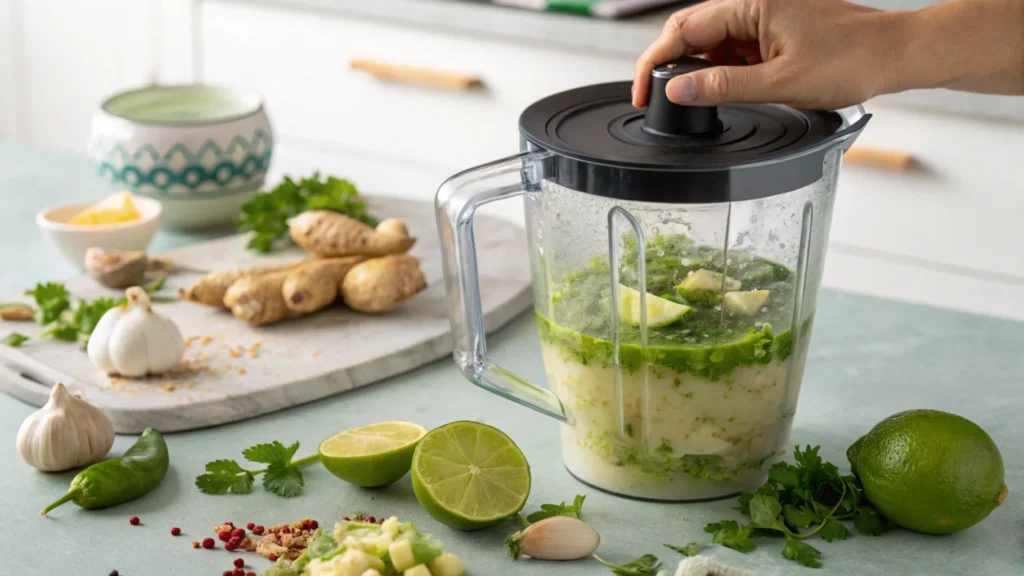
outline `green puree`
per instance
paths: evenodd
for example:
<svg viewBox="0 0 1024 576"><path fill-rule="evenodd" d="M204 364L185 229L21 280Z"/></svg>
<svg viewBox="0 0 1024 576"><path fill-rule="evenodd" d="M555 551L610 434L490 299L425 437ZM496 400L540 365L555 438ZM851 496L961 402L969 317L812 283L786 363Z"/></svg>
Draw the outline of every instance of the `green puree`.
<svg viewBox="0 0 1024 576"><path fill-rule="evenodd" d="M647 292L694 308L691 312L675 323L659 328L649 328L646 359L642 349L640 328L619 323L620 359L625 370L636 371L644 362L715 380L741 365L765 364L773 360L785 360L791 354L791 335L788 328L792 322L793 302L792 272L784 266L742 251L730 250L726 267L723 250L696 244L686 235L661 235L651 238L646 247ZM595 257L582 269L567 276L552 298L550 319L541 309L536 310L542 340L557 345L566 357L582 364L613 365L613 352L611 295L608 256ZM740 290L766 289L770 291L769 299L758 313L747 317L723 312L720 302L687 300L675 290L689 272L701 269L722 272L742 283ZM623 284L639 290L637 266L638 250L635 242L628 242L620 264L619 280ZM776 334L773 326L787 328Z"/></svg>

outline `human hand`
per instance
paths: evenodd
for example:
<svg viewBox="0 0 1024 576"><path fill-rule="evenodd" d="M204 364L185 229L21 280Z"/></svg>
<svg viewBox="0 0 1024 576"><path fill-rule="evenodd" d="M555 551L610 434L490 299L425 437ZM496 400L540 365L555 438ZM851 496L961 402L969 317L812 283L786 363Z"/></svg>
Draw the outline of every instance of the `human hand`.
<svg viewBox="0 0 1024 576"><path fill-rule="evenodd" d="M649 95L651 70L657 65L685 55L701 54L717 66L676 77L668 83L666 90L669 100L682 105L715 105L725 102L772 102L813 109L837 109L862 102L885 91L894 72L890 64L893 39L900 36L904 12L885 12L839 0L708 0L672 14L661 35L638 60L633 86L633 105L639 107L645 106Z"/></svg>

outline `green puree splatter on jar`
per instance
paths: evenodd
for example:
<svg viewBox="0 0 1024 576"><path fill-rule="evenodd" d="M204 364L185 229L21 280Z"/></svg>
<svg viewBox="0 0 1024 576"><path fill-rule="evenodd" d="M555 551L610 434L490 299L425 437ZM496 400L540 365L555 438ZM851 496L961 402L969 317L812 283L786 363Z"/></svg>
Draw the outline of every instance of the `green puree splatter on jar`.
<svg viewBox="0 0 1024 576"><path fill-rule="evenodd" d="M775 360L785 360L791 352L791 336L788 328L792 321L793 299L792 272L784 266L742 251L729 251L727 267L723 265L724 251L712 247L696 245L686 235L661 235L651 238L646 247L647 292L692 307L692 311L680 320L666 326L648 329L647 363L715 380L741 365L762 364ZM608 256L602 255L595 258L581 270L566 276L559 290L553 294L548 318L543 310L537 309L539 331L544 341L557 345L566 356L582 364L613 365L613 346ZM769 290L769 297L760 311L752 315L723 314L719 298L685 298L676 290L689 273L699 270L708 270L725 274L741 283L740 291ZM619 322L621 364L627 371L634 371L642 365L641 329ZM620 283L638 290L637 265L638 250L634 241L627 244L620 268ZM784 327L777 333L773 327Z"/></svg>

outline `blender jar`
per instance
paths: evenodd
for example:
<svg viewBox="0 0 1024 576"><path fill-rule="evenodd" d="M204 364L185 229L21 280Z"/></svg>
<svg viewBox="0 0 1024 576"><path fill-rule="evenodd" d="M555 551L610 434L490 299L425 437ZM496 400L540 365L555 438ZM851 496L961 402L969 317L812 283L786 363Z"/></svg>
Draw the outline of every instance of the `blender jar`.
<svg viewBox="0 0 1024 576"><path fill-rule="evenodd" d="M659 500L686 500L721 497L752 488L763 482L770 464L785 450L800 389L822 271L841 155L870 118L858 107L837 112L813 112L776 105L677 106L664 98L664 85L671 76L710 64L700 59L687 58L655 68L651 102L645 111L631 108L629 82L588 86L545 98L525 110L520 121L522 153L451 177L438 191L437 204L456 363L469 380L486 389L560 420L563 460L570 473L587 484L622 495ZM524 195L537 324L549 388L536 387L488 360L481 316L472 217L480 204L517 195Z"/></svg>

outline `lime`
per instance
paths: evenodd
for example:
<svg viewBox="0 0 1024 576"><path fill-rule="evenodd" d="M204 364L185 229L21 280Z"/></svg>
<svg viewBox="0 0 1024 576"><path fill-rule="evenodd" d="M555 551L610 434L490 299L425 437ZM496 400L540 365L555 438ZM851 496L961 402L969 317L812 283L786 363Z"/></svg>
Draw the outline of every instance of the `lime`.
<svg viewBox="0 0 1024 576"><path fill-rule="evenodd" d="M648 320L647 325L650 329L669 325L677 321L693 308L647 293L646 297L647 315ZM620 284L618 288L619 294L619 313L622 321L632 326L639 326L641 318L640 295L639 291Z"/></svg>
<svg viewBox="0 0 1024 576"><path fill-rule="evenodd" d="M331 473L344 480L362 487L379 487L388 485L402 478L409 470L416 445L428 430L412 422L390 421L367 425L338 433L321 442L318 449L321 462Z"/></svg>
<svg viewBox="0 0 1024 576"><path fill-rule="evenodd" d="M896 414L882 421L850 447L847 453L853 472L858 476L868 499L880 513L896 524L915 531L932 534L946 534L963 530L981 521L1003 502L1007 494L1002 457L994 442L979 426L961 416L934 410L915 410Z"/></svg>
<svg viewBox="0 0 1024 576"><path fill-rule="evenodd" d="M493 525L519 512L525 504L530 491L531 479L529 464L521 451L507 435L491 426L469 421L457 421L432 430L420 442L413 457L411 477L415 494L422 507L434 518L447 526L462 530L477 530Z"/></svg>

